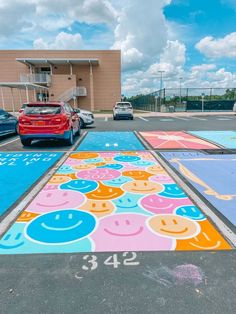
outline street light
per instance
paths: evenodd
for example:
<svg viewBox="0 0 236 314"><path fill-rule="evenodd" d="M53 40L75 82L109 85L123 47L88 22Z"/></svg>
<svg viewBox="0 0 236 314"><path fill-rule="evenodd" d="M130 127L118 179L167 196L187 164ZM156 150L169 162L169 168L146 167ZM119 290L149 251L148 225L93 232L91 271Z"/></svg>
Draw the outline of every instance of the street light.
<svg viewBox="0 0 236 314"><path fill-rule="evenodd" d="M160 107L161 105L161 101L162 93L163 79L163 73L165 73L165 71L163 70L159 70L158 73L160 73Z"/></svg>
<svg viewBox="0 0 236 314"><path fill-rule="evenodd" d="M182 94L182 89L181 82L183 78L181 76L179 79L179 90L180 102L180 106L182 102L182 97L181 92Z"/></svg>

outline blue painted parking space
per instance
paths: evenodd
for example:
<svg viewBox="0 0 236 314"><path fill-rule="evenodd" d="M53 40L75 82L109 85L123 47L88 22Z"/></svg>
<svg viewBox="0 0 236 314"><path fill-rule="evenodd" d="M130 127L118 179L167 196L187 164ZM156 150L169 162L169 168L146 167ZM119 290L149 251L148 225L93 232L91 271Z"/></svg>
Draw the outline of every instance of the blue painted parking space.
<svg viewBox="0 0 236 314"><path fill-rule="evenodd" d="M187 133L197 136L209 141L213 142L222 146L226 148L232 149L236 149L236 131L192 131Z"/></svg>
<svg viewBox="0 0 236 314"><path fill-rule="evenodd" d="M77 149L77 151L131 151L146 150L142 144L133 132L89 132L84 139Z"/></svg>
<svg viewBox="0 0 236 314"><path fill-rule="evenodd" d="M192 185L225 217L236 227L236 155L207 155L197 152L185 152L166 152L162 154L183 176L187 178Z"/></svg>
<svg viewBox="0 0 236 314"><path fill-rule="evenodd" d="M8 208L14 204L44 173L62 156L62 153L17 153L0 153L0 215L6 212Z"/></svg>

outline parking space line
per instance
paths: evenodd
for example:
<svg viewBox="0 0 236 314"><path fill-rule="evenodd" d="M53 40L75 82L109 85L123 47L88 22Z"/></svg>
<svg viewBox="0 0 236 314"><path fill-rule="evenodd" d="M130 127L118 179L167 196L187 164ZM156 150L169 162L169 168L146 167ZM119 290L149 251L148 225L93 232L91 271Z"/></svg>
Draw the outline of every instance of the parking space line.
<svg viewBox="0 0 236 314"><path fill-rule="evenodd" d="M109 121L108 120L108 117L105 117L105 122Z"/></svg>
<svg viewBox="0 0 236 314"><path fill-rule="evenodd" d="M145 117L137 117L140 119L147 122L150 120L143 118Z"/></svg>
<svg viewBox="0 0 236 314"><path fill-rule="evenodd" d="M173 118L175 119L184 120L185 121L189 121L189 118L175 117Z"/></svg>
<svg viewBox="0 0 236 314"><path fill-rule="evenodd" d="M200 120L203 121L207 121L207 119L205 118L193 117L189 117L192 119Z"/></svg>
<svg viewBox="0 0 236 314"><path fill-rule="evenodd" d="M2 144L0 144L0 148L1 147L14 142L19 140L19 138L16 138L16 139L9 141L5 142Z"/></svg>
<svg viewBox="0 0 236 314"><path fill-rule="evenodd" d="M218 121L230 121L232 119L228 118L217 118Z"/></svg>
<svg viewBox="0 0 236 314"><path fill-rule="evenodd" d="M175 120L171 119L167 119L169 118L165 119L161 119L158 121L163 122L173 122Z"/></svg>

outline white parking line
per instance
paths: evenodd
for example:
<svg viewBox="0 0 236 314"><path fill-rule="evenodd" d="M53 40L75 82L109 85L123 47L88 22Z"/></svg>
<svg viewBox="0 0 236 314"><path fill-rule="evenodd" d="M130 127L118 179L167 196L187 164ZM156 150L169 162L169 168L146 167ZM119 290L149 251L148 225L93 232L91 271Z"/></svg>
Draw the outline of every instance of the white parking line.
<svg viewBox="0 0 236 314"><path fill-rule="evenodd" d="M19 138L17 138L15 139L10 141L4 142L4 143L0 145L0 147L4 146L8 144L19 140Z"/></svg>
<svg viewBox="0 0 236 314"><path fill-rule="evenodd" d="M137 117L140 119L147 122L148 120L149 122L149 120L142 117Z"/></svg>
<svg viewBox="0 0 236 314"><path fill-rule="evenodd" d="M175 120L171 119L160 119L160 122L173 122Z"/></svg>
<svg viewBox="0 0 236 314"><path fill-rule="evenodd" d="M230 121L232 119L228 118L217 118L217 120L222 121Z"/></svg>
<svg viewBox="0 0 236 314"><path fill-rule="evenodd" d="M105 117L105 122L109 121L108 120L108 117Z"/></svg>

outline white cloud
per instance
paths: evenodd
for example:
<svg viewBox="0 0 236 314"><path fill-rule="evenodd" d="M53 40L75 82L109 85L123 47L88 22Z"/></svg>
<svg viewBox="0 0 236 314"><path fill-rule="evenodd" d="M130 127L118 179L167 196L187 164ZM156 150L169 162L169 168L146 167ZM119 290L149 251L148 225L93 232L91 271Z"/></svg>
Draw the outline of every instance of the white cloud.
<svg viewBox="0 0 236 314"><path fill-rule="evenodd" d="M115 37L115 42L112 48L118 49L122 49L122 55L123 65L125 70L133 70L142 64L145 65L150 65L160 54L166 43L168 30L163 12L163 7L171 2L171 0L159 0L139 1L138 6L136 0L129 0L119 15L118 20L118 24L114 31Z"/></svg>
<svg viewBox="0 0 236 314"><path fill-rule="evenodd" d="M78 33L73 35L68 33L62 32L60 32L56 37L55 39L50 42L46 42L43 38L39 38L34 41L33 45L34 49L83 49L84 45L83 40L81 34Z"/></svg>
<svg viewBox="0 0 236 314"><path fill-rule="evenodd" d="M234 32L227 35L223 38L216 39L212 36L208 36L202 39L197 43L195 47L202 53L206 56L210 58L219 58L221 57L236 58L236 32Z"/></svg>

